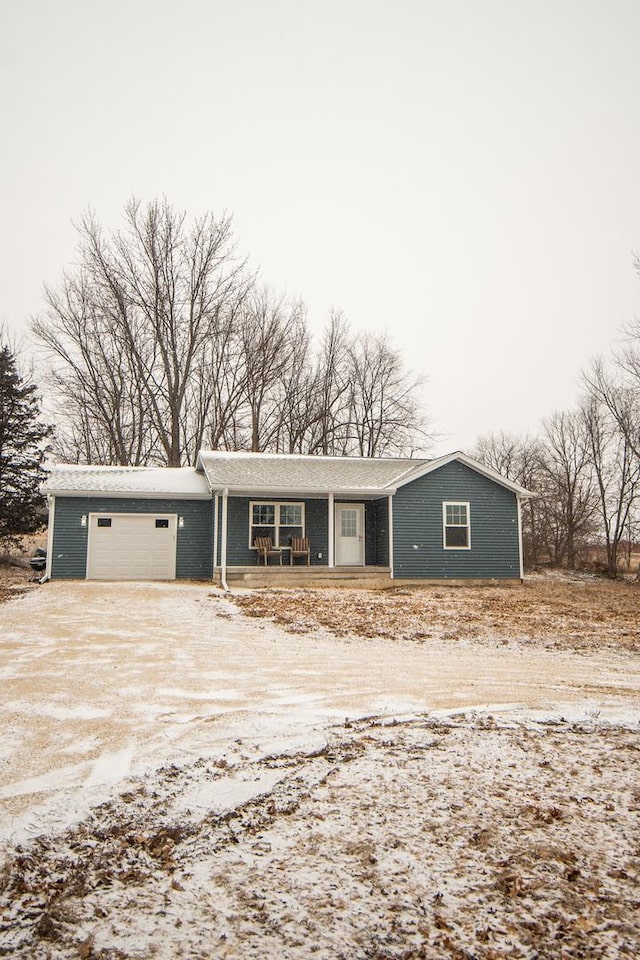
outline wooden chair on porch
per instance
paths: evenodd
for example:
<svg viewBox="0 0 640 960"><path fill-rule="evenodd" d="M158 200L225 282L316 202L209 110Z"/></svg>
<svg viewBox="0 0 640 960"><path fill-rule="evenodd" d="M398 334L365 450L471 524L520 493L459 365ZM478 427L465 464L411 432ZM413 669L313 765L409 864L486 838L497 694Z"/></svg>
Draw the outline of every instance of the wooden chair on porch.
<svg viewBox="0 0 640 960"><path fill-rule="evenodd" d="M269 537L255 537L254 544L257 550L257 561L259 566L262 559L265 566L268 566L268 558L271 556L278 556L280 565L282 565L282 552L280 548L274 548L272 539Z"/></svg>
<svg viewBox="0 0 640 960"><path fill-rule="evenodd" d="M306 564L310 566L310 539L306 538L299 538L291 537L290 554L290 565L294 565L294 561L295 557L306 557Z"/></svg>

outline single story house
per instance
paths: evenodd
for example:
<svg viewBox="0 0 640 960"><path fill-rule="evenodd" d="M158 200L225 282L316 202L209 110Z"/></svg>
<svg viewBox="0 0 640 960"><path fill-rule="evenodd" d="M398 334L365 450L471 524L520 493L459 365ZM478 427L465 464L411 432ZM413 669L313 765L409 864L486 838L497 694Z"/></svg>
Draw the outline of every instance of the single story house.
<svg viewBox="0 0 640 960"><path fill-rule="evenodd" d="M374 572L395 580L522 580L521 502L532 495L522 487L459 451L436 459L359 458L215 451L200 451L195 467L163 468L60 465L52 469L45 486L49 501L47 578L170 580L180 578L234 582L244 573L255 572L261 558L255 540L269 537L274 548L263 576L274 577L276 569L303 576L302 566L291 567L291 538L307 538L310 552L304 560L306 575Z"/></svg>

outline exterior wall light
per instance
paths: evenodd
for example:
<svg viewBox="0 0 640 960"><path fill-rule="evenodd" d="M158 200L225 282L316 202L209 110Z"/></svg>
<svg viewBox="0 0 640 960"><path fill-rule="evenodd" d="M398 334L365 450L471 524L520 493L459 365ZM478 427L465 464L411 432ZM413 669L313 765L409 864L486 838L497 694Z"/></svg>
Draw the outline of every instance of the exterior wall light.
<svg viewBox="0 0 640 960"><path fill-rule="evenodd" d="M81 525L82 527L86 527L87 525L87 515L82 515L81 518Z"/></svg>
<svg viewBox="0 0 640 960"><path fill-rule="evenodd" d="M182 516L178 518L178 524L179 528L183 528L184 526L184 516L183 518Z"/></svg>

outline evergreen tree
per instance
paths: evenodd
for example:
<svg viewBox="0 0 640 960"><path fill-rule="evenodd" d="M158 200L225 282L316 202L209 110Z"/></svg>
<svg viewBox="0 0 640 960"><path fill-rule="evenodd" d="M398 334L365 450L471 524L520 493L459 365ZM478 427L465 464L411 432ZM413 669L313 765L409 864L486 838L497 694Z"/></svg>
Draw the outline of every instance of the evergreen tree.
<svg viewBox="0 0 640 960"><path fill-rule="evenodd" d="M7 346L0 344L0 543L16 542L19 536L34 532L42 525L45 500L40 491L40 486L45 474L43 463L47 450L46 441L53 429L39 421L40 404L36 391L36 386L25 382L18 372L15 356Z"/></svg>

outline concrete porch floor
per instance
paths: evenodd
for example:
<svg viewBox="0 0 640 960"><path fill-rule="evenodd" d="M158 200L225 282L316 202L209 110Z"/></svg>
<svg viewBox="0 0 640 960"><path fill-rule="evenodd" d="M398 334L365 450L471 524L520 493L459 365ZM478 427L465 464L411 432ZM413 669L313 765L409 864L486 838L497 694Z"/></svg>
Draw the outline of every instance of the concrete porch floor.
<svg viewBox="0 0 640 960"><path fill-rule="evenodd" d="M244 566L228 567L226 573L227 584L231 586L251 588L264 587L316 587L345 585L351 587L381 588L391 586L390 567L368 566L345 566L332 568L321 566L274 564L267 566ZM221 572L218 568L215 579L219 581Z"/></svg>

